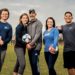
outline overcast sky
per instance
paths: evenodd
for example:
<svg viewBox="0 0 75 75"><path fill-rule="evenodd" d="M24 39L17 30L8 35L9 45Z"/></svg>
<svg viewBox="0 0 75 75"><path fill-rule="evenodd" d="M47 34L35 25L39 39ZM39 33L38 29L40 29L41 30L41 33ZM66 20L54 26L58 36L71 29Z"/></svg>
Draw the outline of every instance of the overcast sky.
<svg viewBox="0 0 75 75"><path fill-rule="evenodd" d="M9 21L13 28L14 31L17 24L18 24L18 20L20 15L25 12L28 13L28 10L33 8L34 9L36 10L37 14L37 18L42 21L43 25L45 25L45 21L47 18L47 17L51 16L52 18L53 16L56 21L56 25L61 25L65 23L64 20L64 13L67 11L71 11L73 14L75 18L75 0L0 0L0 9L3 8L8 8L10 11L10 16Z"/></svg>

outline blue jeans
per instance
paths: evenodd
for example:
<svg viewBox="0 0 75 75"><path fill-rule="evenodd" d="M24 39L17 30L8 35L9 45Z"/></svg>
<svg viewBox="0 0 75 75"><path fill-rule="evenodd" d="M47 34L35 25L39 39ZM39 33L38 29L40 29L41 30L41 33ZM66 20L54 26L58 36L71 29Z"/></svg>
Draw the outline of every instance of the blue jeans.
<svg viewBox="0 0 75 75"><path fill-rule="evenodd" d="M46 62L48 67L49 73L49 75L56 75L56 71L54 70L54 66L57 58L58 56L58 52L55 54L51 54L50 52L46 52L44 53Z"/></svg>
<svg viewBox="0 0 75 75"><path fill-rule="evenodd" d="M39 55L39 51L37 50L32 49L28 51L29 59L32 71L32 75L40 75L38 63L39 59L38 57Z"/></svg>

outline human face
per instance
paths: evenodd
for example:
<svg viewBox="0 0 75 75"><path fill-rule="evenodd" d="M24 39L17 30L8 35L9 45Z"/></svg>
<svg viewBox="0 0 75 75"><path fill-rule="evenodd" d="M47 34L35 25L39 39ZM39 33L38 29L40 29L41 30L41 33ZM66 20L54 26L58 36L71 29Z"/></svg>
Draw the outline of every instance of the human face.
<svg viewBox="0 0 75 75"><path fill-rule="evenodd" d="M73 17L70 13L66 13L68 14L65 14L64 18L66 23L71 23L73 18Z"/></svg>
<svg viewBox="0 0 75 75"><path fill-rule="evenodd" d="M29 14L30 20L34 20L36 17L36 13L31 13Z"/></svg>
<svg viewBox="0 0 75 75"><path fill-rule="evenodd" d="M2 20L6 21L8 19L9 15L7 11L2 11L1 16L1 20Z"/></svg>
<svg viewBox="0 0 75 75"><path fill-rule="evenodd" d="M48 29L53 27L53 20L52 19L48 19L47 22Z"/></svg>
<svg viewBox="0 0 75 75"><path fill-rule="evenodd" d="M28 21L28 16L27 15L23 15L21 19L22 24L26 24Z"/></svg>

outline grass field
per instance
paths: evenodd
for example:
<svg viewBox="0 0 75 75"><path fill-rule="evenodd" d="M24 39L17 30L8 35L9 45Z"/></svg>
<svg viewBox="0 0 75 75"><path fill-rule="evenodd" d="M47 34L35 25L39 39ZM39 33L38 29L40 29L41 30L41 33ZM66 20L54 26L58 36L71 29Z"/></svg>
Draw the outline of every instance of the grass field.
<svg viewBox="0 0 75 75"><path fill-rule="evenodd" d="M5 60L2 70L2 73L1 71L0 75L12 75L14 66L16 61L16 56L14 50L13 45L9 45L8 48ZM59 46L59 55L55 65L55 68L57 72L57 75L68 75L67 72L67 70L63 68L63 46ZM48 75L48 71L47 67L44 57L43 47L42 49L39 59L40 57L40 61L39 62L41 75ZM24 74L25 75L32 75L31 72L31 68L30 67L27 51L26 54L26 68Z"/></svg>

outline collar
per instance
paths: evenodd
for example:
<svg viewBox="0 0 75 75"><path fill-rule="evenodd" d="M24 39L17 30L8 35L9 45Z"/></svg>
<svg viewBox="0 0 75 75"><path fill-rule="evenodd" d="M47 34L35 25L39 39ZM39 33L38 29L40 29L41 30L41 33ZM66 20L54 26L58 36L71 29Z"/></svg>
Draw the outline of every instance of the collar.
<svg viewBox="0 0 75 75"><path fill-rule="evenodd" d="M35 20L31 20L30 19L29 24L33 23L37 21L37 19L33 19Z"/></svg>

